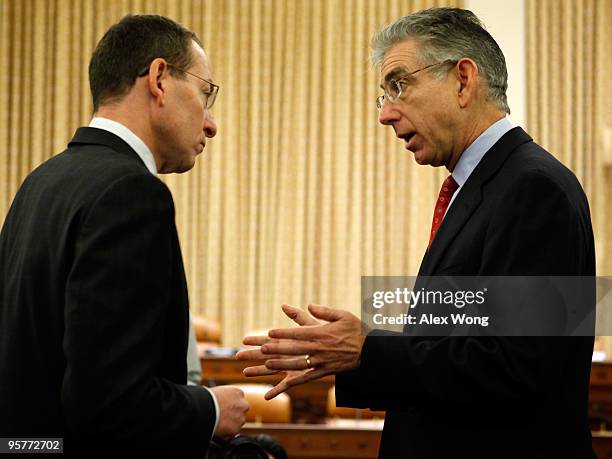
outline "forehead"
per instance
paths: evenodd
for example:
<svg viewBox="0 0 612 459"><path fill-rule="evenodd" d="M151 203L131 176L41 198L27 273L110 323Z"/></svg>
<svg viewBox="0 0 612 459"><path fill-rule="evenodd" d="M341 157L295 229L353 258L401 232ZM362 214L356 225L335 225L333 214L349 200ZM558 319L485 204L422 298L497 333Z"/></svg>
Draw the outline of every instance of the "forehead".
<svg viewBox="0 0 612 459"><path fill-rule="evenodd" d="M192 41L192 48L193 62L191 68L192 71L197 74L208 80L212 80L212 74L211 70L210 61L206 53L196 42Z"/></svg>
<svg viewBox="0 0 612 459"><path fill-rule="evenodd" d="M380 69L381 84L386 82L395 78L403 73L407 73L415 69L417 65L417 43L413 40L404 40L394 45L388 50L383 59Z"/></svg>

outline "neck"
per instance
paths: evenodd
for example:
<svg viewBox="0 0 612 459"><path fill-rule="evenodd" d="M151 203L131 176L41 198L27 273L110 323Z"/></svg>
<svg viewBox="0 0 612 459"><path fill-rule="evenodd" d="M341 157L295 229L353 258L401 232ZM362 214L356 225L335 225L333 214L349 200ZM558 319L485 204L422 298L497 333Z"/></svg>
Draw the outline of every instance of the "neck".
<svg viewBox="0 0 612 459"><path fill-rule="evenodd" d="M494 109L471 119L468 116L466 126L459 132L462 132L462 141L459 143L460 147L457 152L458 153L452 155L448 164L447 165L447 169L452 173L463 152L485 131L493 124L506 116L504 112Z"/></svg>
<svg viewBox="0 0 612 459"><path fill-rule="evenodd" d="M133 116L132 111L127 111L121 106L102 106L92 115L95 117L101 117L120 123L132 131L146 143L150 147L145 139L149 136L143 124ZM138 113L138 109L133 111Z"/></svg>
<svg viewBox="0 0 612 459"><path fill-rule="evenodd" d="M112 104L101 106L92 116L105 118L119 123L125 126L143 141L152 153L159 171L160 165L156 153L156 145L154 136L145 110L139 109L136 105L132 105L127 100L117 104Z"/></svg>

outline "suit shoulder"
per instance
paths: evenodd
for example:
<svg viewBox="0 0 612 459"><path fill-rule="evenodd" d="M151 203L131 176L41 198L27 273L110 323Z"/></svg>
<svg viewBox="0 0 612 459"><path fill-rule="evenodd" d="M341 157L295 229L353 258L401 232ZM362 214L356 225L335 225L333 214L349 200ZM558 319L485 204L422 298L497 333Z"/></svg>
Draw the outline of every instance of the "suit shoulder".
<svg viewBox="0 0 612 459"><path fill-rule="evenodd" d="M506 158L499 168L484 185L482 189L484 195L493 209L513 209L525 212L530 209L545 214L553 208L557 211L564 209L568 216L572 215L580 220L586 232L590 232L590 210L588 200L581 185L573 172L565 166L551 154L533 141L530 140L517 146L509 152Z"/></svg>
<svg viewBox="0 0 612 459"><path fill-rule="evenodd" d="M174 213L173 199L169 189L158 177L150 173L138 156L115 151L109 147L89 145L85 147L70 148L46 161L29 174L15 196L16 209L40 209L52 210L58 215L63 215L65 219L71 219L70 215L86 215L96 204L113 203L118 209L138 203L140 207L153 206Z"/></svg>
<svg viewBox="0 0 612 459"><path fill-rule="evenodd" d="M112 148L100 145L88 145L84 146L71 147L51 158L36 168L26 179L24 183L41 188L60 190L71 190L77 196L97 195L114 184L126 181L138 182L142 186L169 191L164 183L147 169L135 152L131 155L113 150Z"/></svg>
<svg viewBox="0 0 612 459"><path fill-rule="evenodd" d="M560 161L550 153L542 147L534 142L528 142L517 147L515 151L509 156L507 163L508 167L519 173L516 175L526 174L549 177L553 182L557 182L561 180L568 180L577 181L575 174Z"/></svg>
<svg viewBox="0 0 612 459"><path fill-rule="evenodd" d="M514 187L520 187L554 189L561 191L573 202L586 202L586 196L582 186L573 172L549 152L534 142L529 142L516 148L508 158L504 168L504 175L510 176Z"/></svg>
<svg viewBox="0 0 612 459"><path fill-rule="evenodd" d="M46 173L51 172L62 177L68 178L72 175L85 175L102 180L115 175L121 175L131 172L147 173L148 171L136 153L128 154L124 152L119 152L107 146L99 145L78 145L72 146L41 164L33 173Z"/></svg>

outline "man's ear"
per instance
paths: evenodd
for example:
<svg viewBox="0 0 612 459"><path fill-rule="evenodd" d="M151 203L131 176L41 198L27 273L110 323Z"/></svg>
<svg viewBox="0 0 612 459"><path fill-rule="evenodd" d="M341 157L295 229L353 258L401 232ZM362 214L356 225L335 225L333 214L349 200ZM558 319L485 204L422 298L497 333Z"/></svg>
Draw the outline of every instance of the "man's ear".
<svg viewBox="0 0 612 459"><path fill-rule="evenodd" d="M472 59L466 58L462 58L457 63L455 67L455 73L457 81L458 101L460 108L466 108L471 103L473 102L476 97L479 81L478 65Z"/></svg>
<svg viewBox="0 0 612 459"><path fill-rule="evenodd" d="M160 105L164 105L165 101L167 86L167 82L169 74L169 68L167 62L161 58L156 58L150 64L147 82L147 86L152 97L156 99Z"/></svg>

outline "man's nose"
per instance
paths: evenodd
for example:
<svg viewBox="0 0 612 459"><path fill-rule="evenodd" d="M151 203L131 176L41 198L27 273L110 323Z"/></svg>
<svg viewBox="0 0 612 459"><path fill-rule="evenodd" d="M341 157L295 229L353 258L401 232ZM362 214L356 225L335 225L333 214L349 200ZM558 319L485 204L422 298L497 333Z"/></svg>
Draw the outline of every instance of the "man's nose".
<svg viewBox="0 0 612 459"><path fill-rule="evenodd" d="M394 121L398 121L399 117L399 114L397 110L393 105L394 104L384 100L380 109L378 119L381 124L386 125L392 125Z"/></svg>
<svg viewBox="0 0 612 459"><path fill-rule="evenodd" d="M203 129L206 137L210 138L214 137L217 133L217 126L215 122L213 114L210 110L206 110L204 122L204 127Z"/></svg>

